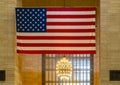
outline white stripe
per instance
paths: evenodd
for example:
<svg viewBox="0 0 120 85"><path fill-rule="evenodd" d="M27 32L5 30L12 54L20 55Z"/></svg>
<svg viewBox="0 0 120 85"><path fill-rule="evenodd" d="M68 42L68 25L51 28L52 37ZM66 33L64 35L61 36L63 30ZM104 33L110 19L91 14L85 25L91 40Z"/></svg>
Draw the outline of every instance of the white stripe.
<svg viewBox="0 0 120 85"><path fill-rule="evenodd" d="M37 50L35 51L40 50L79 50L77 51L81 50L83 51L84 50L96 50L96 47L19 47L18 45L17 50Z"/></svg>
<svg viewBox="0 0 120 85"><path fill-rule="evenodd" d="M95 11L73 11L75 12L71 11L47 11L47 15L86 15L95 14Z"/></svg>
<svg viewBox="0 0 120 85"><path fill-rule="evenodd" d="M90 32L86 33L43 33L45 32L39 33L25 33L19 32L18 31L17 36L32 36L30 35L35 36L95 36L95 32L92 32L88 33Z"/></svg>
<svg viewBox="0 0 120 85"><path fill-rule="evenodd" d="M96 43L96 41L94 40L17 40L17 43L62 43L60 44L65 43Z"/></svg>
<svg viewBox="0 0 120 85"><path fill-rule="evenodd" d="M95 23L95 18L83 18L85 19L81 18L75 18L77 19L73 18L68 19L64 18L59 18L61 19L55 18L49 18L48 17L47 22L93 22L94 21Z"/></svg>
<svg viewBox="0 0 120 85"><path fill-rule="evenodd" d="M54 26L47 26L47 29L95 29L95 25L82 26L56 26L52 25Z"/></svg>

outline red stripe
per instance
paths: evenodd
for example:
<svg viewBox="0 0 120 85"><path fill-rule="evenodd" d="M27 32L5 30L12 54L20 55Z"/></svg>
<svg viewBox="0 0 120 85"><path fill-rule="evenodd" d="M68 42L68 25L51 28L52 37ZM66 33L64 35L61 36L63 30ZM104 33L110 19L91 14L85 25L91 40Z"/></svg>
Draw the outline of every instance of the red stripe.
<svg viewBox="0 0 120 85"><path fill-rule="evenodd" d="M95 43L17 43L17 46L26 47L95 47Z"/></svg>
<svg viewBox="0 0 120 85"><path fill-rule="evenodd" d="M72 25L95 25L95 22L47 22L47 25L55 25L53 26L60 25L67 25L71 26Z"/></svg>
<svg viewBox="0 0 120 85"><path fill-rule="evenodd" d="M29 50L24 51L26 50L17 50L17 53L28 54L96 54L96 51L95 50L91 51L92 50L81 51L77 51L73 50L69 51L63 50L56 50L58 51L54 50L41 50L43 51L39 50L41 51Z"/></svg>
<svg viewBox="0 0 120 85"><path fill-rule="evenodd" d="M47 18L95 18L95 15L47 15Z"/></svg>
<svg viewBox="0 0 120 85"><path fill-rule="evenodd" d="M45 10L50 11L93 11L97 9L94 7L90 7L92 8L48 8Z"/></svg>
<svg viewBox="0 0 120 85"><path fill-rule="evenodd" d="M26 40L92 40L93 39L94 41L95 37L96 36L17 36L17 39Z"/></svg>
<svg viewBox="0 0 120 85"><path fill-rule="evenodd" d="M63 32L61 33L66 32L64 33L71 32L95 32L95 29L48 29L45 31L50 32Z"/></svg>

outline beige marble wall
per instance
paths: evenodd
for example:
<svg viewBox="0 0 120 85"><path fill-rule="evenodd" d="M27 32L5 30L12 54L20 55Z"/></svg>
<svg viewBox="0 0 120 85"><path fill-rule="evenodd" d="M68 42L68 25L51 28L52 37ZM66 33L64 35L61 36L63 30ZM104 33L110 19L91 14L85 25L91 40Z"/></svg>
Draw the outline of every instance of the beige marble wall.
<svg viewBox="0 0 120 85"><path fill-rule="evenodd" d="M101 68L100 72L101 78L101 85L119 85L120 83L120 82L117 82L109 81L109 71L112 70L120 70L120 0L101 0L101 23L100 27L101 25L100 31L101 29L100 34L101 35L100 42L101 40L100 44L101 50L100 49L100 53L101 63L100 61Z"/></svg>
<svg viewBox="0 0 120 85"><path fill-rule="evenodd" d="M100 34L100 82L101 84L99 85L119 85L120 83L120 82L117 82L109 81L109 71L112 70L120 70L120 32L120 0L102 0L100 1L101 5L101 12L100 17L101 15ZM0 85L20 85L19 72L18 68L16 67L15 54L15 47L14 49L15 41L15 15L14 11L15 7L21 5L21 0L0 0L0 70L6 70L6 81L4 82L0 82Z"/></svg>
<svg viewBox="0 0 120 85"><path fill-rule="evenodd" d="M20 1L19 4L17 1L19 0L0 0L0 70L5 70L6 72L6 80L2 82L0 80L0 85L15 85L15 7L19 5L18 4L20 5Z"/></svg>

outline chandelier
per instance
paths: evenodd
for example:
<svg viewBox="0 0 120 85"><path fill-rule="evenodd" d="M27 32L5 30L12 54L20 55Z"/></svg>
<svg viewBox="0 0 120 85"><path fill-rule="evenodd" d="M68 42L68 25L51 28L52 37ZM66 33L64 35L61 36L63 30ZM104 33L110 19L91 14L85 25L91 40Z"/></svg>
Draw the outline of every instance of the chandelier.
<svg viewBox="0 0 120 85"><path fill-rule="evenodd" d="M59 61L57 62L56 67L56 72L58 77L63 80L69 79L70 75L71 77L72 71L72 65L69 60L68 61L65 57L63 58Z"/></svg>

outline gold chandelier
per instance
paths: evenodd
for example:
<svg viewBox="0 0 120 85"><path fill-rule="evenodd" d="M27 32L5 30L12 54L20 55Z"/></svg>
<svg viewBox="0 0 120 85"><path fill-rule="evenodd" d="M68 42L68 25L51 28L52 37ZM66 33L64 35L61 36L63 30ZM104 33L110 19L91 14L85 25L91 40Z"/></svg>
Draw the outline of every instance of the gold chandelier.
<svg viewBox="0 0 120 85"><path fill-rule="evenodd" d="M56 67L56 72L58 77L63 80L65 79L66 80L67 78L68 80L72 73L72 65L69 60L68 61L65 57L63 58L59 61L57 62Z"/></svg>

